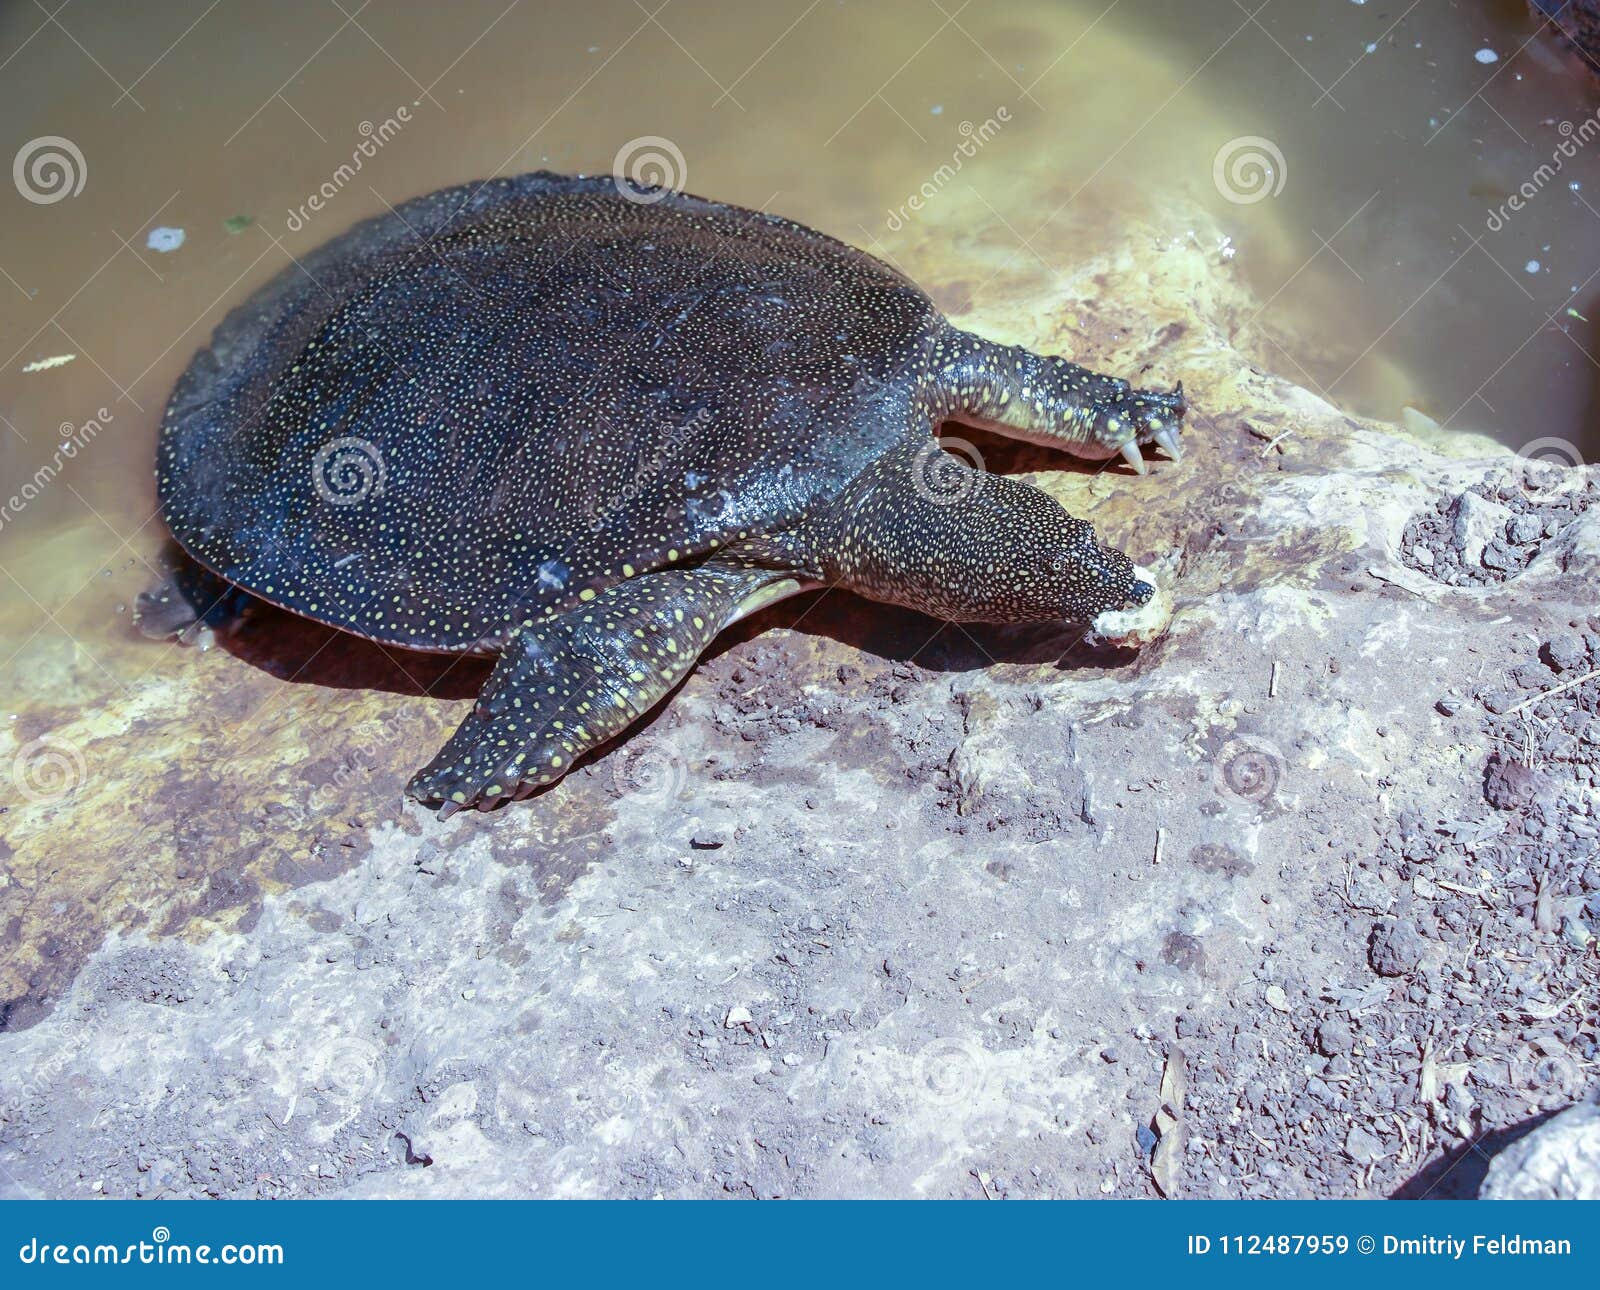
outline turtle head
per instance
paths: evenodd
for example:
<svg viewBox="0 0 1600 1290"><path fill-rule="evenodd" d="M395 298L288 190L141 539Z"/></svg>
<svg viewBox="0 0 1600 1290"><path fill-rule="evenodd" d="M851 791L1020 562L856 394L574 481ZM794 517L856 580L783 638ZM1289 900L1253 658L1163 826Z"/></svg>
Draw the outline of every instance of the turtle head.
<svg viewBox="0 0 1600 1290"><path fill-rule="evenodd" d="M1089 621L1105 611L1142 606L1155 594L1154 586L1138 577L1132 560L1121 550L1101 544L1088 522L1066 517L1063 543L1050 560L1050 593L1061 610L1056 616L1074 621Z"/></svg>
<svg viewBox="0 0 1600 1290"><path fill-rule="evenodd" d="M823 529L824 576L872 598L894 602L955 622L1088 622L1103 613L1142 606L1156 589L1138 576L1127 554L1099 542L1091 525L1073 517L1048 494L1020 480L974 470L957 461L945 488L908 486L896 469L881 466L871 471L833 508Z"/></svg>

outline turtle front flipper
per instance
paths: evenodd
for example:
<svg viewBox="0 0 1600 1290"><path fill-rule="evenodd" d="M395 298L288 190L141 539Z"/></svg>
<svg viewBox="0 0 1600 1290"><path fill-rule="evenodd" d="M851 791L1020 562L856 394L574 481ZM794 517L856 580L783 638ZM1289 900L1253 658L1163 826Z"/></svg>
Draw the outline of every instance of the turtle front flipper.
<svg viewBox="0 0 1600 1290"><path fill-rule="evenodd" d="M584 753L620 733L671 691L724 626L802 586L796 579L783 573L713 561L692 568L663 570L634 577L609 589L564 615L524 625L510 638L469 715L435 758L410 781L406 793L419 801L441 803L441 819L469 806L488 807L526 785L543 786L561 778Z"/></svg>
<svg viewBox="0 0 1600 1290"><path fill-rule="evenodd" d="M1180 383L1170 392L1136 389L1125 380L1100 374L1060 358L1039 355L1021 347L1001 345L951 327L941 340L937 373L941 409L948 415L971 421L1002 435L1099 461L1120 455L1138 475L1146 472L1141 446L1153 443L1175 459L1182 455L1178 438L1188 406Z"/></svg>

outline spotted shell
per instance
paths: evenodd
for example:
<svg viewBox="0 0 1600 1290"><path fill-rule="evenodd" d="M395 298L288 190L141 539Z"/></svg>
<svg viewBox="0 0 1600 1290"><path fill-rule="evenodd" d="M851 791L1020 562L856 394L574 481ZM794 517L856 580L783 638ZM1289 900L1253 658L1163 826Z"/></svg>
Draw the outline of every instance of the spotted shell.
<svg viewBox="0 0 1600 1290"><path fill-rule="evenodd" d="M794 222L625 181L541 173L442 190L354 228L288 268L227 319L180 379L165 415L156 466L163 516L176 538L200 562L266 600L375 640L452 652L493 646L512 625L568 609L620 580L781 529L832 497L898 440L928 431L917 394L941 320L923 292L878 260Z"/></svg>

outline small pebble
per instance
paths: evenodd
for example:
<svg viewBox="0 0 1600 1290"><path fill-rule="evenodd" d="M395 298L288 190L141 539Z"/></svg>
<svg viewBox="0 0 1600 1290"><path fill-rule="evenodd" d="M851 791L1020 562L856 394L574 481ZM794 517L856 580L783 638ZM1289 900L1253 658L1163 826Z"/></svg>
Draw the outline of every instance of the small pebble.
<svg viewBox="0 0 1600 1290"><path fill-rule="evenodd" d="M1507 537L1513 543L1523 545L1536 541L1543 534L1543 523L1539 516L1532 514L1524 514L1513 517L1507 524Z"/></svg>
<svg viewBox="0 0 1600 1290"><path fill-rule="evenodd" d="M1374 928L1369 945L1369 961L1374 971L1382 976L1391 977L1401 976L1415 968L1420 962L1423 950L1423 941L1412 923L1402 920L1381 920Z"/></svg>
<svg viewBox="0 0 1600 1290"><path fill-rule="evenodd" d="M1545 648L1552 666L1559 671L1576 671L1586 667L1588 660L1588 651L1582 636L1574 632L1568 632L1554 635Z"/></svg>
<svg viewBox="0 0 1600 1290"><path fill-rule="evenodd" d="M1350 1051L1353 1045L1353 1037L1348 1023L1342 1016L1330 1016L1322 1022L1317 1031L1318 1048L1325 1056L1334 1057Z"/></svg>

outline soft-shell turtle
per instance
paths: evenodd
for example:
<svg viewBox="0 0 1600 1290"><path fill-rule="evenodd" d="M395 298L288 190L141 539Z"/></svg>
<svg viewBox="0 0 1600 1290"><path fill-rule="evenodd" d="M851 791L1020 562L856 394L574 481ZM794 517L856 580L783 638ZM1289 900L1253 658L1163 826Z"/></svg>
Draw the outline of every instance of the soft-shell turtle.
<svg viewBox="0 0 1600 1290"><path fill-rule="evenodd" d="M948 417L1093 459L1123 456L1142 475L1141 444L1154 441L1176 456L1183 392L1161 393L954 329L916 285L875 258L791 221L619 179L537 174L438 191L354 228L291 267L228 317L178 382L161 430L157 472L163 516L179 543L206 568L265 601L386 644L430 651L499 653L499 660L459 730L407 790L451 813L557 780L586 751L620 732L674 687L723 628L774 600L815 585L837 585L951 620L1000 622L1080 620L1145 602L1153 591L1126 558L1032 485L975 469L940 449L932 431Z"/></svg>

